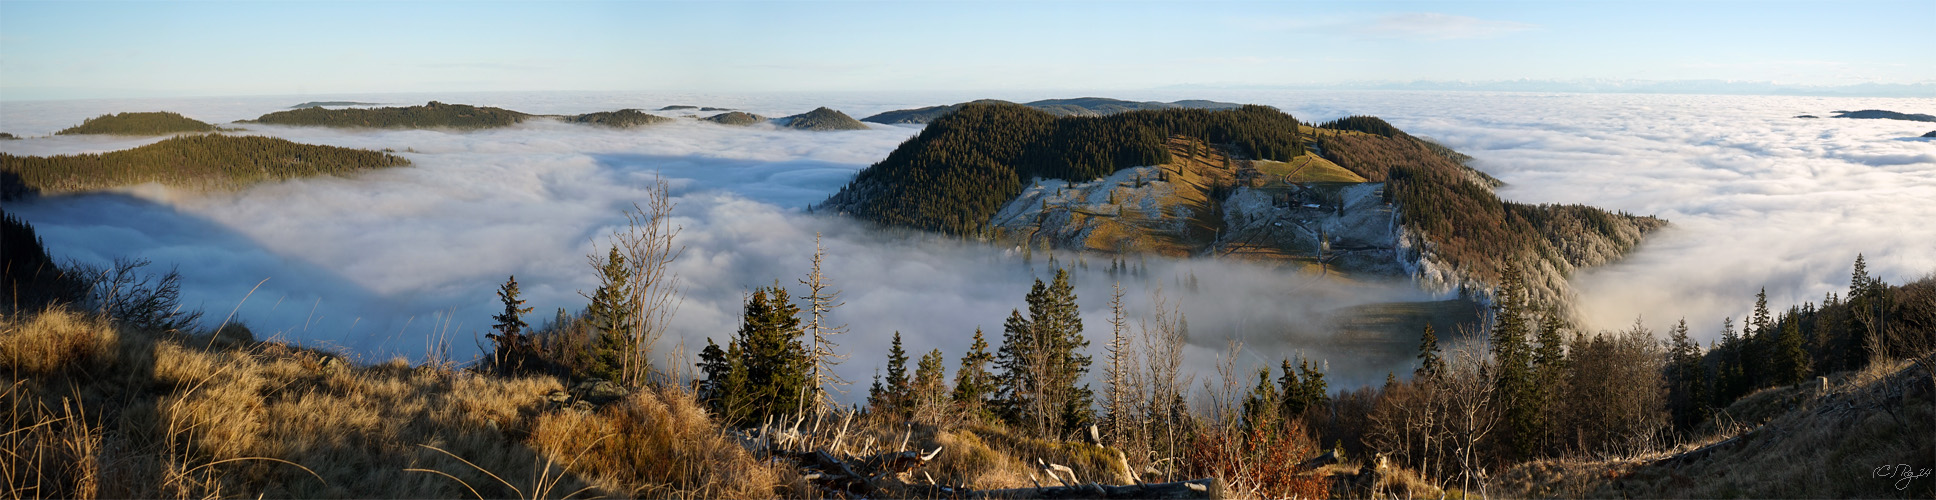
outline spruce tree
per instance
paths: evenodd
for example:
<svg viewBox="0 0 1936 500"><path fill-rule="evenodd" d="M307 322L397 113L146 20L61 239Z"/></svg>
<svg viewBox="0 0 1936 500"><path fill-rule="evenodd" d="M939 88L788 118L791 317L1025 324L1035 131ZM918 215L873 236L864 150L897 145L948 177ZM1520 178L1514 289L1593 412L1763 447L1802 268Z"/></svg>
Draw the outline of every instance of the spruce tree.
<svg viewBox="0 0 1936 500"><path fill-rule="evenodd" d="M1516 267L1508 266L1505 270L1499 292L1496 297L1494 326L1491 337L1492 349L1498 369L1495 375L1496 392L1504 402L1504 435L1520 457L1531 453L1537 436L1537 407L1533 392L1533 378L1530 347L1527 338L1530 332L1526 316L1530 308L1524 290L1521 274Z"/></svg>
<svg viewBox="0 0 1936 500"><path fill-rule="evenodd" d="M591 296L586 317L596 336L591 346L592 361L588 369L590 376L629 385L629 381L623 380L623 374L627 373L626 363L634 361L637 348L632 337L634 327L630 272L622 253L614 245L600 267L600 285Z"/></svg>
<svg viewBox="0 0 1936 500"><path fill-rule="evenodd" d="M1288 357L1282 359L1280 365L1281 375L1278 380L1279 388L1279 411L1286 419L1294 419L1302 415L1308 405L1308 401L1303 397L1305 386L1296 369Z"/></svg>
<svg viewBox="0 0 1936 500"><path fill-rule="evenodd" d="M997 354L996 362L1001 371L999 390L1004 417L1018 423L1024 419L1034 420L1036 432L1046 435L1058 435L1068 429L1089 425L1094 420L1093 395L1087 385L1077 385L1092 359L1079 352L1089 344L1081 334L1082 327L1075 295L1066 269L1059 269L1052 283L1045 284L1038 278L1026 297L1029 307L1029 317L1023 318L1019 310L1013 311L1005 325L1003 344Z"/></svg>
<svg viewBox="0 0 1936 500"><path fill-rule="evenodd" d="M1686 321L1683 317L1670 333L1669 370L1669 393L1670 414L1674 428L1681 433L1689 432L1700 422L1706 399L1704 388L1706 384L1700 345L1689 337Z"/></svg>
<svg viewBox="0 0 1936 500"><path fill-rule="evenodd" d="M1809 363L1808 354L1803 347L1803 341L1798 318L1789 317L1782 321L1776 341L1776 355L1773 360L1774 364L1775 383L1779 385L1788 385L1798 383L1809 375Z"/></svg>
<svg viewBox="0 0 1936 500"><path fill-rule="evenodd" d="M734 345L743 351L743 356L731 360L745 364L747 394L764 403L746 413L747 422L760 420L768 416L792 414L806 410L809 371L809 360L801 336L803 332L798 317L799 309L791 303L786 290L776 284L772 287L756 289L745 304L744 319Z"/></svg>
<svg viewBox="0 0 1936 500"><path fill-rule="evenodd" d="M696 366L704 378L698 384L696 390L696 398L718 412L726 381L730 375L731 365L724 350L709 337L706 346L699 355L700 361Z"/></svg>
<svg viewBox="0 0 1936 500"><path fill-rule="evenodd" d="M885 381L887 388L887 406L894 411L901 412L906 409L910 387L910 381L906 367L908 359L906 352L903 348L900 331L894 331L888 360L887 373Z"/></svg>
<svg viewBox="0 0 1936 500"><path fill-rule="evenodd" d="M946 383L945 358L939 349L933 349L919 360L913 377L909 399L911 410L916 411L916 416L924 418L924 413L937 411L945 407L950 399Z"/></svg>
<svg viewBox="0 0 1936 500"><path fill-rule="evenodd" d="M528 323L522 319L522 315L532 311L532 307L523 307L526 301L520 298L520 291L514 275L498 290L497 295L504 307L504 312L494 316L493 333L486 336L494 343L493 357L496 368L502 371L516 372L523 369L528 362L536 362L535 347L523 332L529 328Z"/></svg>
<svg viewBox="0 0 1936 500"><path fill-rule="evenodd" d="M977 415L983 410L991 393L995 390L993 377L988 371L988 364L993 361L993 356L988 350L989 346L981 329L977 327L970 348L961 358L959 367L956 373L953 400L968 410L971 415Z"/></svg>
<svg viewBox="0 0 1936 500"><path fill-rule="evenodd" d="M1251 392L1246 396L1242 404L1243 425L1247 433L1254 432L1260 429L1273 429L1280 410L1280 396L1277 387L1273 385L1268 368L1259 368L1258 381Z"/></svg>
<svg viewBox="0 0 1936 500"><path fill-rule="evenodd" d="M1424 327L1418 357L1420 364L1414 373L1414 378L1423 381L1436 381L1444 373L1445 365L1434 329L1428 322ZM1286 360L1286 368L1288 368L1288 360Z"/></svg>

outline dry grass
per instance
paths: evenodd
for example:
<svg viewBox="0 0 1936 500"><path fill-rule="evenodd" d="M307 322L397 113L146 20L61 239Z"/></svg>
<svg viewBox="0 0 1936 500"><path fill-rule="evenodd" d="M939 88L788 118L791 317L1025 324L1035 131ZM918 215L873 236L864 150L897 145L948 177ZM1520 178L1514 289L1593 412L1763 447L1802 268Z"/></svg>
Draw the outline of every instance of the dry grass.
<svg viewBox="0 0 1936 500"><path fill-rule="evenodd" d="M1513 467L1503 474L1495 492L1515 497L1764 498L1936 498L1936 474L1899 483L1899 478L1877 477L1879 467L1902 465L1919 472L1936 468L1936 439L1929 438L1936 421L1936 381L1927 370L1936 359L1932 354L1920 365L1907 361L1882 363L1862 371L1834 377L1825 391L1808 383L1762 391L1730 410L1764 407L1773 414L1765 423L1744 431L1720 433L1668 450L1628 457L1537 461Z"/></svg>
<svg viewBox="0 0 1936 500"><path fill-rule="evenodd" d="M561 411L538 416L529 442L543 454L590 481L602 491L629 497L744 498L801 497L808 491L799 481L797 470L757 459L723 432L689 394L679 390L645 390L595 412Z"/></svg>
<svg viewBox="0 0 1936 500"><path fill-rule="evenodd" d="M398 359L372 366L348 366L330 354L276 343L256 343L236 331L190 336L128 330L76 312L52 311L0 318L0 369L10 374L0 404L9 409L0 465L8 497L497 498L633 495L680 497L773 497L790 472L755 460L723 434L689 399L677 391L642 394L592 415L548 407L544 395L563 388L554 378L498 378ZM651 473L672 478L650 483Z"/></svg>

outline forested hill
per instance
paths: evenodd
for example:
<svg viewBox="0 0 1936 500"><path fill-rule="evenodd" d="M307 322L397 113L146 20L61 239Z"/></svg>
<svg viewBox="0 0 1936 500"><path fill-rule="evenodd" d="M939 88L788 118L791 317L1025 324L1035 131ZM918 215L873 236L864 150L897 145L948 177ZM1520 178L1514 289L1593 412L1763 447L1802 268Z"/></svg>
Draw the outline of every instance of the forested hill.
<svg viewBox="0 0 1936 500"><path fill-rule="evenodd" d="M1176 109L1128 112L1102 117L1055 117L1047 112L1021 105L972 103L937 119L883 160L860 172L852 182L824 203L824 209L842 211L883 224L964 235L980 233L997 210L1021 192L1023 183L1034 177L1087 181L1131 166L1163 164L1171 160L1165 141L1176 135L1201 138L1229 146L1247 157L1284 161L1303 153L1303 144L1298 136L1298 122L1289 115L1265 106L1245 106L1231 110Z"/></svg>
<svg viewBox="0 0 1936 500"><path fill-rule="evenodd" d="M219 129L214 125L189 118L177 113L164 112L126 112L86 119L82 124L59 131L56 135L100 134L117 135L152 136L180 133L213 132Z"/></svg>
<svg viewBox="0 0 1936 500"><path fill-rule="evenodd" d="M804 113L784 118L785 126L793 129L817 131L861 130L869 129L866 125L839 111L823 107Z"/></svg>
<svg viewBox="0 0 1936 500"><path fill-rule="evenodd" d="M31 193L56 194L78 192L153 182L179 187L225 189L260 182L323 175L342 175L370 169L408 165L408 159L380 152L331 146L301 144L278 138L211 134L176 137L132 149L105 153L35 157L0 153L0 198L11 198Z"/></svg>
<svg viewBox="0 0 1936 500"><path fill-rule="evenodd" d="M1568 295L1566 279L1575 269L1609 262L1630 252L1646 234L1665 225L1663 220L1578 205L1531 205L1501 201L1492 191L1498 181L1463 164L1471 158L1441 146L1409 135L1375 117L1351 117L1312 128L1273 108L1252 105L1230 110L1176 109L1126 112L1102 117L1056 117L1032 107L1006 103L970 103L937 119L883 160L860 172L853 181L819 207L887 225L979 237L996 237L990 221L1035 178L1088 182L1128 167L1172 164L1174 153L1164 143L1178 137L1207 143L1231 159L1219 166L1234 179L1243 178L1255 160L1290 162L1310 146L1313 152L1372 183L1385 183L1380 191L1400 220L1397 261L1427 288L1450 290L1468 286L1484 294L1509 265L1523 270L1534 299L1556 305ZM1243 193L1242 182L1204 189L1212 224L1225 224L1222 207ZM1204 251L1230 247L1221 239ZM1100 214L1079 214L1086 220L1109 216ZM1164 172L1189 170L1165 167Z"/></svg>
<svg viewBox="0 0 1936 500"><path fill-rule="evenodd" d="M1236 109L1240 104L1203 100L1186 100L1171 102L1146 101L1142 102L1092 97L1040 100L1023 105L1044 111L1054 116L1102 116L1137 110L1194 109ZM860 121L887 124L917 124L928 123L939 117L953 112L968 104L1015 104L1008 101L985 99L965 103L883 112L863 119Z"/></svg>
<svg viewBox="0 0 1936 500"><path fill-rule="evenodd" d="M1315 132L1314 145L1323 156L1371 181L1387 183L1386 198L1397 206L1404 226L1430 243L1420 260L1451 271L1453 276L1496 284L1504 265L1520 266L1528 277L1528 287L1536 299L1550 303L1564 296L1565 280L1575 269L1603 264L1619 258L1637 246L1645 235L1667 224L1659 218L1607 211L1586 205L1534 205L1501 201L1490 188L1498 181L1463 164L1470 158L1436 144L1410 136L1375 117L1353 117L1324 124Z"/></svg>
<svg viewBox="0 0 1936 500"><path fill-rule="evenodd" d="M424 105L404 107L330 109L321 107L310 107L265 114L252 122L264 124L348 128L388 128L399 129L424 128L480 129L510 126L529 119L532 115L501 108L451 104L432 101Z"/></svg>
<svg viewBox="0 0 1936 500"><path fill-rule="evenodd" d="M574 123L589 124L617 128L631 128L669 122L673 119L646 113L637 109L623 109L616 111L597 112L563 117L564 120Z"/></svg>

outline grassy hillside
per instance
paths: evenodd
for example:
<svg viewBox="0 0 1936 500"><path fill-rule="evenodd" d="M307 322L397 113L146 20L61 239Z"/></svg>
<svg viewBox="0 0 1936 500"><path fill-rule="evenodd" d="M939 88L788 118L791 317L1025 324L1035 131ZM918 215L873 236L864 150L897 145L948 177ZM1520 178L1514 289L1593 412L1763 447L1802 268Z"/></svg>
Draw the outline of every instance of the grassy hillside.
<svg viewBox="0 0 1936 500"><path fill-rule="evenodd" d="M1936 353L1919 358L1878 364L1858 372L1843 372L1793 386L1764 389L1733 404L1725 411L1739 423L1700 440L1671 449L1608 459L1541 460L1512 467L1500 475L1504 495L1514 497L1621 498L1936 498L1936 445L1927 426L1936 421ZM1924 475L1907 479L1902 472Z"/></svg>
<svg viewBox="0 0 1936 500"><path fill-rule="evenodd" d="M0 437L0 467L7 497L102 498L477 498L645 497L654 498L809 498L830 494L809 484L796 456L722 426L681 387L645 388L594 405L582 385L570 387L550 376L506 377L461 369L446 361L393 359L375 364L353 363L333 353L256 340L246 328L230 324L218 333L165 333L132 329L94 316L58 309L0 317L0 400L9 428ZM908 425L901 419L834 415L829 422L802 421L812 447L845 459L905 449L942 450L937 459L907 474L882 474L873 496L899 498L942 494L933 484L975 489L1025 488L1044 481L1037 459L1068 466L1070 475L1105 484L1121 484L1129 473L1112 451L1092 444L1036 439L994 424Z"/></svg>
<svg viewBox="0 0 1936 500"><path fill-rule="evenodd" d="M182 133L213 132L219 130L216 126L196 120L171 112L125 112L111 115L105 115L85 120L83 124L58 131L55 135L72 135L95 134L149 136Z"/></svg>
<svg viewBox="0 0 1936 500"><path fill-rule="evenodd" d="M565 117L566 121L576 123L597 125L616 128L629 128L669 122L670 118L649 114L636 109L625 109L616 111L596 112Z"/></svg>
<svg viewBox="0 0 1936 500"><path fill-rule="evenodd" d="M330 109L321 107L311 107L264 114L252 122L265 124L349 128L446 128L467 130L510 126L529 118L528 114L499 108L452 104L431 101L425 105L404 107Z"/></svg>
<svg viewBox="0 0 1936 500"><path fill-rule="evenodd" d="M385 153L340 147L300 144L275 137L212 135L180 136L132 149L104 153L34 157L0 153L0 193L19 194L26 190L47 194L70 193L152 182L187 188L228 189L258 182L324 175L345 175L365 170L408 165L406 159Z"/></svg>

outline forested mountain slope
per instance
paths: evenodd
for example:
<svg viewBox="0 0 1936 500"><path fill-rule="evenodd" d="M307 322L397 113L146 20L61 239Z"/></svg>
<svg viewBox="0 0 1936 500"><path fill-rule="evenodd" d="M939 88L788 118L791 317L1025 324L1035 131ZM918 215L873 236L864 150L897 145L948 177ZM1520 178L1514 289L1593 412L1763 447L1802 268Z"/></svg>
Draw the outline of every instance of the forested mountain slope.
<svg viewBox="0 0 1936 500"><path fill-rule="evenodd" d="M1575 269L1604 263L1622 256L1665 221L1652 217L1610 212L1582 205L1529 205L1502 201L1491 191L1498 181L1463 164L1469 157L1407 134L1374 117L1353 117L1312 128L1273 108L1251 105L1229 110L1177 109L1126 112L1100 117L1060 117L1024 105L977 101L936 119L921 133L868 169L819 207L887 225L1060 248L1107 252L1231 256L1302 263L1411 276L1429 289L1449 291L1465 288L1484 296L1507 265L1525 268L1532 294L1543 303L1561 302L1567 294L1565 279ZM1118 173L1133 167L1155 167L1132 174Z"/></svg>

